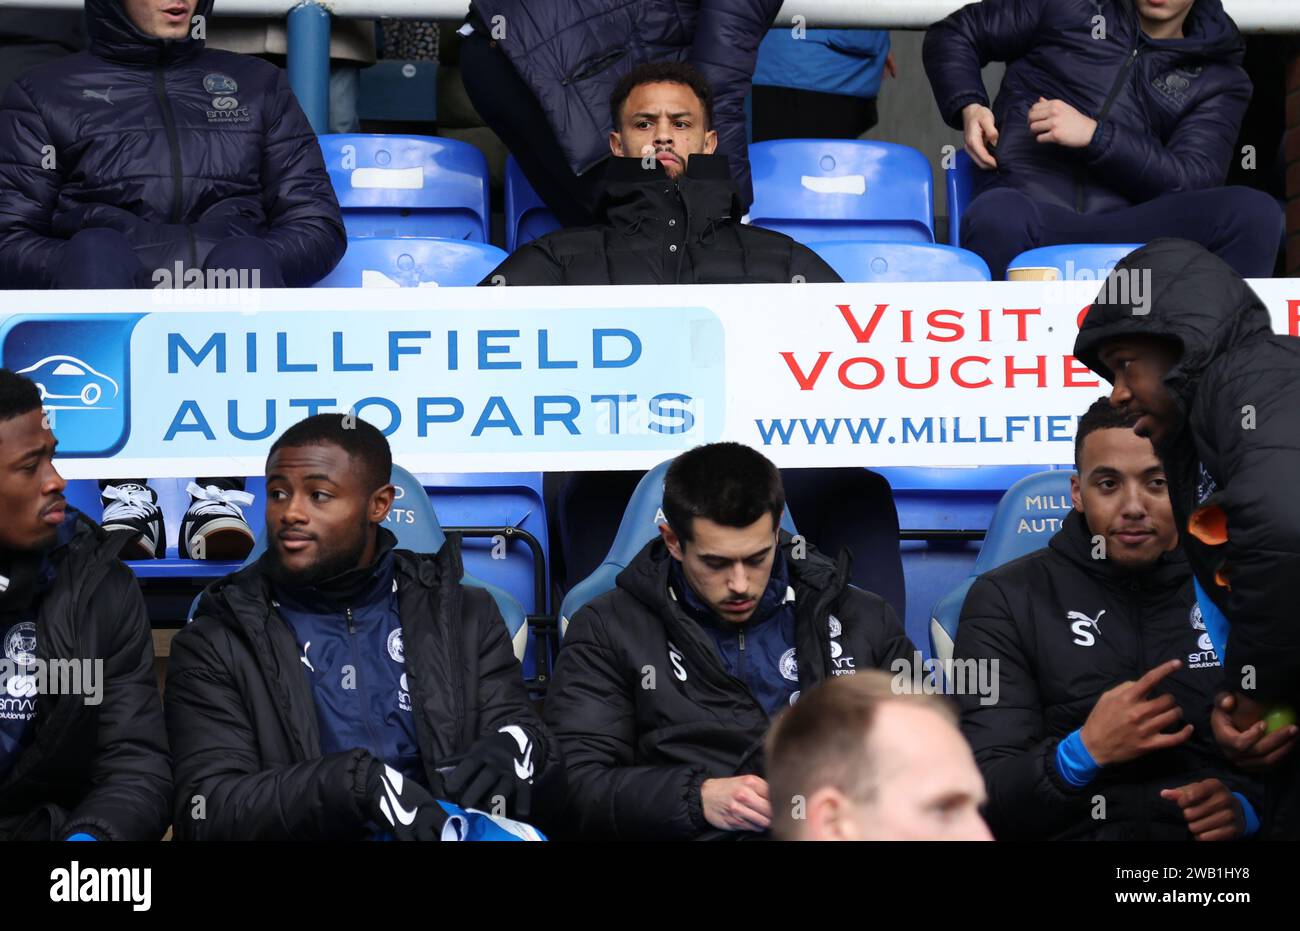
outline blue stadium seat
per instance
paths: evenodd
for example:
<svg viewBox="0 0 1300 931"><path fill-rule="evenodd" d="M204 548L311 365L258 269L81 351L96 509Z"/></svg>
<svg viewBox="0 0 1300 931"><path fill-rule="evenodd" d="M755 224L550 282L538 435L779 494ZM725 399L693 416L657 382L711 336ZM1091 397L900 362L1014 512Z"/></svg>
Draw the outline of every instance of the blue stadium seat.
<svg viewBox="0 0 1300 931"><path fill-rule="evenodd" d="M507 251L513 253L516 248L534 239L561 228L553 213L543 202L529 183L512 154L506 161L504 187Z"/></svg>
<svg viewBox="0 0 1300 931"><path fill-rule="evenodd" d="M938 244L926 243L863 241L816 241L809 244L846 282L887 282L990 281L991 277L986 262L973 252Z"/></svg>
<svg viewBox="0 0 1300 931"><path fill-rule="evenodd" d="M392 481L398 490L397 499L403 502L403 514L399 516L395 508L391 510L384 525L396 535L399 547L418 553L436 553L445 541L445 536L433 507L421 483L410 472L394 464L392 472ZM461 580L463 584L485 589L493 596L505 621L515 655L522 663L528 643L528 627L522 604L510 594L499 587L465 574ZM259 558L266 548L266 527L263 519L259 526L257 544L242 565L247 565ZM196 595L188 616L192 618L199 599Z"/></svg>
<svg viewBox="0 0 1300 931"><path fill-rule="evenodd" d="M466 570L507 590L534 614L545 613L549 594L546 567L549 563L549 538L542 472L523 473L421 473L416 476L424 487L443 526L465 528L509 528L526 533L536 541L541 552L538 560L529 543L521 537L507 538L503 556L491 537L462 537L462 551Z"/></svg>
<svg viewBox="0 0 1300 931"><path fill-rule="evenodd" d="M1073 470L1073 465L1006 465L969 467L879 467L874 470L889 480L898 512L900 529L907 531L985 531L989 527L995 511L1009 488L1021 479L1047 470L1058 469Z"/></svg>
<svg viewBox="0 0 1300 931"><path fill-rule="evenodd" d="M877 141L794 139L759 142L749 148L755 198L749 214L751 224L779 231L801 242L854 239L933 243L933 178L930 163L922 153L908 146Z"/></svg>
<svg viewBox="0 0 1300 931"><path fill-rule="evenodd" d="M1008 264L1008 275L1013 269L1044 267L1057 269L1060 280L1103 280L1116 263L1134 250L1141 247L1142 243L1124 243L1120 244L1067 244L1037 248L1021 253Z"/></svg>
<svg viewBox="0 0 1300 931"><path fill-rule="evenodd" d="M1070 509L1070 470L1053 470L1028 476L1015 483L1007 492L995 512L971 574L962 584L938 601L932 610L930 646L932 656L941 660L951 658L962 607L967 593L977 577L981 574L1045 546Z"/></svg>
<svg viewBox="0 0 1300 931"><path fill-rule="evenodd" d="M322 153L342 211L349 238L381 236L419 236L489 242L489 178L486 160L482 152L472 145L453 139L407 135L359 134L328 134L319 136Z"/></svg>
<svg viewBox="0 0 1300 931"><path fill-rule="evenodd" d="M467 241L427 238L376 238L348 239L346 252L339 264L314 287L473 287L489 275L508 255L502 250L489 244Z"/></svg>
<svg viewBox="0 0 1300 931"><path fill-rule="evenodd" d="M613 544L603 563L589 576L575 585L564 597L560 610L559 633L562 640L571 618L589 601L614 588L617 575L622 571L644 546L658 535L658 525L664 522L661 509L664 478L672 460L667 460L647 472L638 484L626 508ZM787 508L782 518L782 528L793 534L796 527Z"/></svg>
<svg viewBox="0 0 1300 931"><path fill-rule="evenodd" d="M964 150L960 149L955 154L953 166L946 169L945 174L947 198L949 233L949 244L960 248L960 223L965 210L971 199L975 168L972 159Z"/></svg>

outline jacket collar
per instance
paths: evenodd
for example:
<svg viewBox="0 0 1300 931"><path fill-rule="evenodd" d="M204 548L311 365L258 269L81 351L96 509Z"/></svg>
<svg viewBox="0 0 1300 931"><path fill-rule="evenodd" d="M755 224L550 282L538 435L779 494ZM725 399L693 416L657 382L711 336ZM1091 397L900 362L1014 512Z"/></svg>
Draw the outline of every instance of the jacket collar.
<svg viewBox="0 0 1300 931"><path fill-rule="evenodd" d="M395 562L393 554L397 539L392 532L381 526L378 530L375 559L368 565L351 569L311 586L298 587L272 580L272 589L277 599L309 611L331 613L341 608L368 604L384 596L393 587Z"/></svg>
<svg viewBox="0 0 1300 931"><path fill-rule="evenodd" d="M193 37L192 33L183 40L166 40L149 36L140 31L126 13L122 0L85 0L85 24L90 52L100 58L125 64L148 65L161 65L192 58L205 48L205 39ZM210 21L214 0L199 0L194 13Z"/></svg>
<svg viewBox="0 0 1300 931"><path fill-rule="evenodd" d="M1172 51L1182 57L1236 64L1242 63L1245 52L1245 42L1234 22L1223 9L1220 0L1195 0L1183 25L1183 37L1176 39L1152 39L1139 31L1141 43L1155 49ZM1134 20L1138 19L1134 3L1128 0Z"/></svg>
<svg viewBox="0 0 1300 931"><path fill-rule="evenodd" d="M671 594L691 617L701 624L718 627L731 631L743 629L750 630L763 624L775 616L787 603L795 601L796 596L789 582L789 573L784 552L778 547L768 582L751 617L741 624L724 621L716 616L690 585L680 562L674 558L669 558L669 585Z"/></svg>
<svg viewBox="0 0 1300 931"><path fill-rule="evenodd" d="M674 183L657 161L647 168L639 158L611 157L603 168L602 195L595 212L603 222L628 235L635 235L643 223L663 223L672 217L687 224L686 235L689 241L707 240L719 225L729 222L738 222L743 213L725 155L690 155L685 175Z"/></svg>
<svg viewBox="0 0 1300 931"><path fill-rule="evenodd" d="M847 583L849 562L847 554L842 554L839 561L833 562L809 543L800 540L801 551L796 559L794 539L782 529L779 534L780 554L788 575L788 585L796 590L796 604L815 599L827 592L837 596ZM669 553L661 537L657 537L648 543L617 576L616 586L626 591L651 610L660 612L670 605L669 591L672 564L676 562Z"/></svg>
<svg viewBox="0 0 1300 931"><path fill-rule="evenodd" d="M1071 508L1060 529L1048 542L1049 548L1105 583L1113 586L1135 590L1159 590L1176 588L1182 585L1191 574L1188 564L1180 546L1160 555L1154 564L1141 570L1127 570L1106 559L1094 559L1092 555L1094 548L1093 536L1082 512Z"/></svg>

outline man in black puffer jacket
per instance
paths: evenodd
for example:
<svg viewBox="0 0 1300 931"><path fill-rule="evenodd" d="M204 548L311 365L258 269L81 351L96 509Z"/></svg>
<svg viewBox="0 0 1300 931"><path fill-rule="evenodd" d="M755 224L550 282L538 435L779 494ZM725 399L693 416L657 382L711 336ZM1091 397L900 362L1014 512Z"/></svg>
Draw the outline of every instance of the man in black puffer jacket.
<svg viewBox="0 0 1300 931"><path fill-rule="evenodd" d="M1081 418L1076 438L1076 474L1071 480L1074 508L1045 548L981 575L966 597L954 647L955 661L997 664L998 701L986 705L978 695L959 695L963 730L983 771L989 796L986 816L998 839L1114 839L1225 840L1254 833L1264 812L1260 782L1231 768L1217 747L1209 728L1210 707L1223 673L1194 596L1190 570L1181 552L1163 471L1150 442L1133 434L1130 421L1101 398Z"/></svg>
<svg viewBox="0 0 1300 931"><path fill-rule="evenodd" d="M1077 358L1114 385L1110 402L1135 418L1134 431L1151 439L1165 466L1177 525L1199 588L1198 597L1207 620L1226 618L1225 695L1212 718L1216 738L1238 765L1268 772L1273 834L1300 840L1300 757L1294 752L1298 727L1270 714L1294 716L1300 705L1300 498L1294 486L1300 471L1300 410L1293 401L1300 392L1300 339L1273 333L1269 312L1255 292L1228 266L1193 242L1170 239L1155 241L1124 258L1110 274L1084 320L1073 351ZM1142 281L1140 302L1127 283Z"/></svg>
<svg viewBox="0 0 1300 931"><path fill-rule="evenodd" d="M0 288L105 288L187 286L202 272L207 286L310 286L330 271L344 253L345 235L337 203L315 138L281 70L254 57L205 49L202 34L214 0L86 0L89 50L31 69L7 89L0 109Z"/></svg>
<svg viewBox="0 0 1300 931"><path fill-rule="evenodd" d="M0 368L0 554L0 787L0 840L62 840L68 838L104 840L161 840L171 815L172 776L155 673L153 644L143 598L133 574L117 557L123 538L109 535L65 503L65 483L52 464L55 442L47 424L35 383Z"/></svg>
<svg viewBox="0 0 1300 931"><path fill-rule="evenodd" d="M608 104L619 125L607 142L614 156L603 169L603 194L599 209L600 225L554 232L521 246L481 283L485 285L590 285L834 282L842 280L816 253L782 234L739 223L742 210L724 157L714 153L718 143L711 88L689 64L650 63L632 70L615 88Z"/></svg>
<svg viewBox="0 0 1300 931"><path fill-rule="evenodd" d="M251 840L448 839L446 801L523 819L545 811L547 793L561 797L563 772L553 745L526 694L522 673L492 594L464 583L458 539L450 538L432 555L395 548L395 535L381 526L394 500L391 451L376 427L341 414L319 414L296 423L273 444L267 463L267 550L257 561L210 586L201 597L193 622L175 637L168 671L166 717L173 741L177 790L175 836L191 840Z"/></svg>
<svg viewBox="0 0 1300 931"><path fill-rule="evenodd" d="M743 838L767 831L773 807L792 800L769 799L761 749L771 718L807 688L827 678L920 658L891 608L879 596L848 586L849 555L832 562L803 540L778 529L785 502L778 470L758 452L738 444L716 443L691 450L675 459L665 478L661 538L649 543L617 577L617 588L594 599L575 614L560 652L545 708L546 719L562 748L570 788L567 825L580 837L630 840Z"/></svg>
<svg viewBox="0 0 1300 931"><path fill-rule="evenodd" d="M966 149L976 164L974 196L962 220L961 245L982 254L997 279L1016 255L1033 247L1080 242L1143 242L1173 234L1201 242L1248 278L1272 274L1282 231L1281 209L1267 193L1244 187L1222 188L1253 87L1241 64L1246 46L1218 0L986 0L963 7L929 29L924 44L925 66L944 122L965 132ZM990 110L979 68L992 60L1009 63L997 98Z"/></svg>
<svg viewBox="0 0 1300 931"><path fill-rule="evenodd" d="M752 201L744 102L749 92L760 43L781 6L781 0L553 0L544 4L526 0L473 0L465 30L470 30L460 53L465 84L476 109L513 152L528 180L565 226L589 225L595 220L600 188L590 171L610 156L603 141L614 126L606 105L618 81L641 63L665 61L691 63L716 93L720 153L728 158L744 214Z"/></svg>

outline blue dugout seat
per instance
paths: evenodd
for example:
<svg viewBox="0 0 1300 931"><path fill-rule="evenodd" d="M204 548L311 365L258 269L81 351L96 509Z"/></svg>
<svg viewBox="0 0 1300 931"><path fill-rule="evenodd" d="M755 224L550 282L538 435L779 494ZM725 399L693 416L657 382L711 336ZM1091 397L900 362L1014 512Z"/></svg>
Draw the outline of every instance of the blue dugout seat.
<svg viewBox="0 0 1300 931"><path fill-rule="evenodd" d="M549 539L542 472L521 473L421 473L415 476L424 487L443 526L456 528L462 532L462 549L466 572L504 588L532 613L541 614L547 610L548 589ZM505 530L500 541L489 531Z"/></svg>
<svg viewBox="0 0 1300 931"><path fill-rule="evenodd" d="M396 535L398 547L418 553L436 553L444 543L446 538L438 518L422 484L409 472L402 467L393 465L392 480L397 490L396 500L402 502L402 513L398 513L396 506L390 511L384 525ZM505 590L466 573L461 580L463 584L485 589L493 596L505 621L515 655L523 663L530 633L522 604ZM266 548L266 528L264 518L260 523L257 544L242 565L247 565L260 557ZM189 613L191 620L198 601L196 595Z"/></svg>
<svg viewBox="0 0 1300 931"><path fill-rule="evenodd" d="M375 237L348 240L347 251L336 267L314 287L385 288L408 287L472 287L488 276L508 255L503 250L488 244L466 241L429 238L398 238Z"/></svg>
<svg viewBox="0 0 1300 931"><path fill-rule="evenodd" d="M1104 280L1117 262L1136 249L1141 247L1142 243L1095 244L1066 244L1036 248L1021 253L1008 264L1008 278L1012 270L1030 268L1056 268L1060 280Z"/></svg>
<svg viewBox="0 0 1300 931"><path fill-rule="evenodd" d="M928 158L912 147L891 143L861 140L788 139L751 144L749 151L755 198L749 213L751 224L781 232L801 242L853 239L933 243L933 176Z"/></svg>
<svg viewBox="0 0 1300 931"><path fill-rule="evenodd" d="M934 605L930 627L930 647L933 658L943 660L951 658L961 612L966 595L976 578L981 574L1045 546L1070 509L1070 478L1073 472L1062 469L1037 473L1021 479L1010 488L999 504L990 522L988 532L969 577Z"/></svg>
<svg viewBox="0 0 1300 931"><path fill-rule="evenodd" d="M533 189L514 157L509 155L506 163L504 185L504 199L507 251L512 253L516 248L534 239L561 228L559 222Z"/></svg>
<svg viewBox="0 0 1300 931"><path fill-rule="evenodd" d="M986 262L972 251L931 243L905 243L847 240L843 241L814 241L809 246L820 256L847 282L929 282L952 281L990 281L991 276Z"/></svg>
<svg viewBox="0 0 1300 931"><path fill-rule="evenodd" d="M408 135L368 134L328 134L319 136L323 157L340 205L349 238L366 237L419 236L489 242L489 169L482 151L471 145L454 139Z"/></svg>
<svg viewBox="0 0 1300 931"><path fill-rule="evenodd" d="M576 584L564 597L561 607L558 634L563 638L570 620L583 606L596 597L614 588L617 575L622 571L644 546L659 534L658 527L664 520L661 508L664 478L672 460L667 460L647 472L638 484L626 508L613 544L604 561L590 576ZM792 534L796 532L788 508L783 515L781 527Z"/></svg>

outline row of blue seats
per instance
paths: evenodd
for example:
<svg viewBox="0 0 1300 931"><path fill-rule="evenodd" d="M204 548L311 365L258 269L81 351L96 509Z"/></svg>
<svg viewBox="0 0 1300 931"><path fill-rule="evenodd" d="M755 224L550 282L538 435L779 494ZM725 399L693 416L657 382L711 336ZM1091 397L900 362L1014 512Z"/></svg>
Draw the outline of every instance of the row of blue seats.
<svg viewBox="0 0 1300 931"><path fill-rule="evenodd" d="M427 532L420 528L431 523L439 540L444 526L467 534L463 544L466 572L492 583L511 598L517 615L549 615L549 543L541 473L432 473L395 480L399 491L387 525L402 538ZM995 510L1016 482L1039 471L1037 467L1007 466L972 468L887 468L879 471L891 485L892 499L901 533L902 578L897 581L900 592L906 586L905 603L897 606L913 639L922 644L930 624L929 607L970 572L983 531L996 525ZM238 568L231 562L179 560L175 535L188 502L184 480L168 479L150 481L157 492L169 534L168 558L130 563L141 579L203 584ZM645 521L626 516L612 550L629 557L648 539ZM99 489L94 481L69 482L68 500L94 519L100 516ZM264 522L264 480L253 476L246 486L257 502L245 511L248 521L260 532ZM533 669L537 651L529 645L526 666ZM560 614L571 614L571 592ZM1068 487L1068 470L1054 473ZM633 501L629 515L646 506ZM881 515L887 526L896 515Z"/></svg>
<svg viewBox="0 0 1300 931"><path fill-rule="evenodd" d="M778 230L801 242L852 240L935 243L932 173L927 157L910 146L877 141L803 139L760 142L749 147L755 199L748 218L755 225ZM450 138L372 134L329 134L318 137L350 237L418 236L489 242L489 179L486 159L476 147ZM506 246L509 251L559 226L533 190L512 157L508 160L505 182ZM950 169L949 210L959 217L970 191L970 160L962 155Z"/></svg>
<svg viewBox="0 0 1300 931"><path fill-rule="evenodd" d="M947 173L951 246L935 243L933 195L929 163L919 151L904 145L862 140L777 140L751 146L755 196L749 222L788 234L813 248L847 281L977 281L991 278L986 263L976 254L958 247L960 216L970 196L972 165L965 153L957 153ZM485 278L508 254L488 244L490 216L487 164L482 152L465 142L431 137L357 134L320 136L322 150L341 205L350 242L344 259L319 287L363 287L470 286ZM512 156L507 163L505 186L506 239L508 251L558 228L558 222L528 183ZM1095 246L1061 246L1032 250L1013 261L1010 268L1055 266L1063 278L1076 269L1106 270L1138 244Z"/></svg>
<svg viewBox="0 0 1300 931"><path fill-rule="evenodd" d="M343 260L317 287L471 287L486 279L508 254L489 244L466 241L411 237L389 238L371 237L350 240ZM919 282L990 281L988 265L974 252L937 244L854 240L850 241L819 241L809 244L845 281L854 282ZM1009 270L1054 268L1058 278L1100 277L1140 244L1083 244L1037 248L1023 253L1010 263Z"/></svg>

